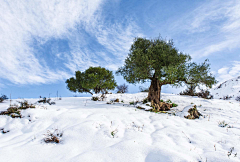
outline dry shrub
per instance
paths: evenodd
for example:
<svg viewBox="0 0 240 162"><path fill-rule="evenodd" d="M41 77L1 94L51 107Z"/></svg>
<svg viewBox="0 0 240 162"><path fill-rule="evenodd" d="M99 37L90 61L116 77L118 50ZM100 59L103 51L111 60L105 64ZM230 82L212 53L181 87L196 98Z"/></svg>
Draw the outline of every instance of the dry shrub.
<svg viewBox="0 0 240 162"><path fill-rule="evenodd" d="M44 139L43 139L45 143L60 143L61 140L60 140L63 135L63 132L61 132L57 129L55 129L55 130L51 132L49 129L47 132L48 133L43 135L45 135Z"/></svg>
<svg viewBox="0 0 240 162"><path fill-rule="evenodd" d="M99 101L99 97L94 97L94 96L90 99L94 101Z"/></svg>
<svg viewBox="0 0 240 162"><path fill-rule="evenodd" d="M231 96L226 95L228 96L223 96L223 100L229 100L233 97Z"/></svg>
<svg viewBox="0 0 240 162"><path fill-rule="evenodd" d="M18 101L16 102L21 103L19 104L22 106L18 107L18 109L22 109L35 108L35 105L28 103L28 101L26 100L22 101Z"/></svg>
<svg viewBox="0 0 240 162"><path fill-rule="evenodd" d="M24 110L30 108L35 108L35 105L28 103L29 102L25 100L23 101L18 101L19 104L20 102L20 106L16 105L12 105L6 110L8 111L4 111L0 112L0 115L7 115L12 117L13 118L22 118L21 111L22 110Z"/></svg>
<svg viewBox="0 0 240 162"><path fill-rule="evenodd" d="M57 104L55 102L51 102L51 99L50 98L48 99L47 100L45 96L42 100L36 101L39 103L48 103L50 105Z"/></svg>
<svg viewBox="0 0 240 162"><path fill-rule="evenodd" d="M240 101L240 96L237 96L235 100L238 101Z"/></svg>
<svg viewBox="0 0 240 162"><path fill-rule="evenodd" d="M119 99L118 98L113 101L115 102L119 102Z"/></svg>
<svg viewBox="0 0 240 162"><path fill-rule="evenodd" d="M196 107L196 105L194 105L194 107L189 109L188 111L189 115L188 116L184 116L185 118L190 119L197 119L201 116L202 116L200 112L199 113Z"/></svg>

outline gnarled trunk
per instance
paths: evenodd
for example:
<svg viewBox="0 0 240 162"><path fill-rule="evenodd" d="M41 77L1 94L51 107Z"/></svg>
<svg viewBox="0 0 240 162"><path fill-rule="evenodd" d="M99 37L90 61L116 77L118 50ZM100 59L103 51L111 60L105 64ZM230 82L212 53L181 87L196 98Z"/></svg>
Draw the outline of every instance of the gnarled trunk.
<svg viewBox="0 0 240 162"><path fill-rule="evenodd" d="M155 79L152 79L151 84L149 89L148 98L149 101L153 101L154 103L158 104L160 100L161 86L160 88L159 80L157 78L153 78Z"/></svg>
<svg viewBox="0 0 240 162"><path fill-rule="evenodd" d="M160 99L161 87L158 79L157 78L154 78L151 80L151 84L149 90L148 96L148 100L151 101L152 106L154 106L157 111L160 111L161 107L160 109Z"/></svg>
<svg viewBox="0 0 240 162"><path fill-rule="evenodd" d="M162 86L157 78L154 78L151 80L151 84L149 90L148 96L148 100L151 101L151 105L154 107L155 111L166 111L171 110L169 109L173 106L172 105L168 103L160 102L161 92L161 86Z"/></svg>

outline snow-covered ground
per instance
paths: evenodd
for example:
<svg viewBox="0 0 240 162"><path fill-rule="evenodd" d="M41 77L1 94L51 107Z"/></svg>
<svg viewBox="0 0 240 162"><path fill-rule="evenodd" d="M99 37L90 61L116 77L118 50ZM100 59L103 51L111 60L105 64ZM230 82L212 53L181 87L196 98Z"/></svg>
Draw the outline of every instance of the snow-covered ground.
<svg viewBox="0 0 240 162"><path fill-rule="evenodd" d="M222 99L226 96L233 97L230 99L234 100L237 96L240 96L240 76L235 78L234 78L226 81L218 85L216 88L212 89L211 88L211 93L215 99L217 99L222 98Z"/></svg>
<svg viewBox="0 0 240 162"><path fill-rule="evenodd" d="M168 94L162 94L162 100L169 100L179 105L171 110L172 114L164 113L155 113L138 109L136 105L128 105L132 101L140 101L147 96L147 93L140 93L136 94L108 94L106 101L91 101L89 97L73 97L55 101L56 105L39 104L35 109L22 110L23 118L13 118L4 115L0 115L0 127L9 132L4 134L0 133L0 161L5 162L14 161L31 162L60 161L85 162L89 161L106 162L145 162L156 162L181 161L192 162L203 161L211 162L234 161L240 161L240 104L236 101L228 101L215 99L209 100L193 97ZM46 144L43 139L48 130L52 131L55 129L62 131L63 135L59 144ZM198 110L204 115L199 119L193 120L185 119L184 116L193 105L197 105ZM6 110L9 105L9 101L0 104L0 111ZM109 104L105 103L118 97L121 103ZM232 128L224 127L220 127L218 123L224 121ZM29 102L33 103L37 101L36 99L28 99ZM234 147L230 156L228 156L228 152Z"/></svg>

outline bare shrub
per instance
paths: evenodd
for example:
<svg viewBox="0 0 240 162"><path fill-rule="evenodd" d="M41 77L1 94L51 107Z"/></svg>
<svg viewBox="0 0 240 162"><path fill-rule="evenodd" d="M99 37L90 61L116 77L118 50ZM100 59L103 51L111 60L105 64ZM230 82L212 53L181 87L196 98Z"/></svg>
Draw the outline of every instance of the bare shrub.
<svg viewBox="0 0 240 162"><path fill-rule="evenodd" d="M26 100L22 101L18 101L16 102L20 103L21 106L17 108L21 109L34 108L35 108L35 105L28 103L28 101Z"/></svg>
<svg viewBox="0 0 240 162"><path fill-rule="evenodd" d="M182 92L180 92L180 95L197 96L201 98L210 99L214 98L213 97L208 90L205 90L201 89L200 92L196 93L196 92L190 89L187 89Z"/></svg>
<svg viewBox="0 0 240 162"><path fill-rule="evenodd" d="M240 101L240 96L237 96L235 100L238 101Z"/></svg>
<svg viewBox="0 0 240 162"><path fill-rule="evenodd" d="M94 101L99 101L99 97L94 97L94 96L90 99Z"/></svg>
<svg viewBox="0 0 240 162"><path fill-rule="evenodd" d="M199 113L195 104L194 107L189 109L188 111L189 115L188 116L184 116L185 118L190 119L197 119L201 116L202 116L200 112Z"/></svg>
<svg viewBox="0 0 240 162"><path fill-rule="evenodd" d="M197 96L205 99L213 99L213 96L209 94L211 93L207 90L205 90L201 89L201 92L197 93Z"/></svg>
<svg viewBox="0 0 240 162"><path fill-rule="evenodd" d="M228 96L223 96L223 100L229 100L233 97L231 96L226 95Z"/></svg>
<svg viewBox="0 0 240 162"><path fill-rule="evenodd" d="M48 133L43 135L45 135L44 139L43 139L45 143L60 143L61 139L62 135L63 137L63 132L58 130L59 129L56 129L52 131L48 130L47 132Z"/></svg>
<svg viewBox="0 0 240 162"><path fill-rule="evenodd" d="M47 100L45 96L42 100L36 101L39 103L48 103L50 105L57 104L55 102L51 102L51 99L50 98L48 99Z"/></svg>
<svg viewBox="0 0 240 162"><path fill-rule="evenodd" d="M117 93L124 93L128 92L128 87L129 86L125 85L125 82L124 84L117 86Z"/></svg>
<svg viewBox="0 0 240 162"><path fill-rule="evenodd" d="M19 104L20 102L20 107L19 105L15 105L15 104L10 106L7 110L8 111L4 111L0 112L0 115L7 115L13 118L22 118L21 111L22 110L30 108L35 108L35 105L28 103L29 102L25 100L23 101L18 101Z"/></svg>

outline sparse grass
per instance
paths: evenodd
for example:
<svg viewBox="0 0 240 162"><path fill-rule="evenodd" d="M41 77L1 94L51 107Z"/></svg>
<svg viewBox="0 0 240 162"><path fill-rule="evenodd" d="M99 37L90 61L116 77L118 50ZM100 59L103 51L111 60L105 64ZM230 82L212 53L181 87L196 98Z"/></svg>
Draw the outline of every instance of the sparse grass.
<svg viewBox="0 0 240 162"><path fill-rule="evenodd" d="M140 109L145 109L145 108L138 106L135 108Z"/></svg>
<svg viewBox="0 0 240 162"><path fill-rule="evenodd" d="M0 130L2 134L4 134L10 132L9 130L7 131L3 130L5 129L3 128L1 129Z"/></svg>
<svg viewBox="0 0 240 162"><path fill-rule="evenodd" d="M226 95L228 96L223 96L223 100L229 100L233 97L231 96Z"/></svg>
<svg viewBox="0 0 240 162"><path fill-rule="evenodd" d="M218 124L219 127L224 127L228 126L228 122L227 124L223 119L223 121L219 121Z"/></svg>
<svg viewBox="0 0 240 162"><path fill-rule="evenodd" d="M172 107L177 107L178 105L174 103L172 103Z"/></svg>
<svg viewBox="0 0 240 162"><path fill-rule="evenodd" d="M111 135L114 139L116 134L117 134L118 130L116 129L112 131L111 130Z"/></svg>
<svg viewBox="0 0 240 162"><path fill-rule="evenodd" d="M237 153L234 154L233 151L234 151L234 147L231 147L230 150L227 155L229 158L233 153L234 157L237 157Z"/></svg>
<svg viewBox="0 0 240 162"><path fill-rule="evenodd" d="M170 103L171 103L173 102L169 99L165 102Z"/></svg>

